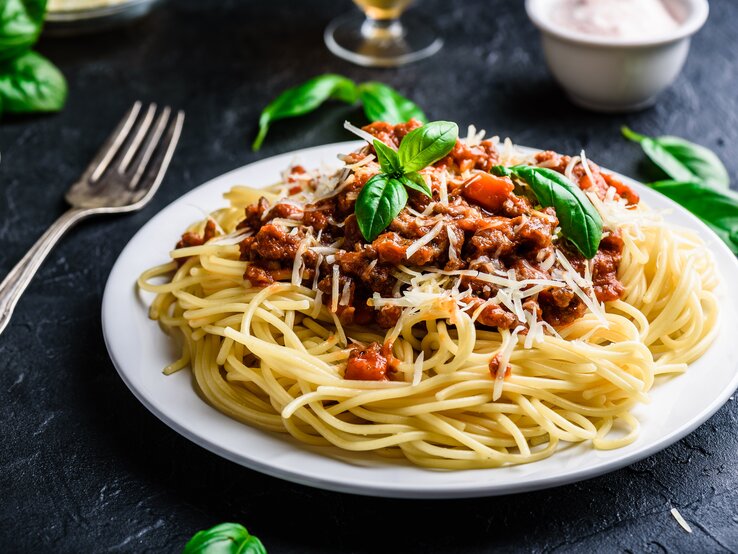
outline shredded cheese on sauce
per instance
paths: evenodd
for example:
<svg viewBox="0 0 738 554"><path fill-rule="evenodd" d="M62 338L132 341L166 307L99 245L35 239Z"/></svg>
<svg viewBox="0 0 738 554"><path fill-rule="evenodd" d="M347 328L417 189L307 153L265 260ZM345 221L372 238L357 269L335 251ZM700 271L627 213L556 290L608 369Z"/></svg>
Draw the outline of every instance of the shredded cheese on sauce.
<svg viewBox="0 0 738 554"><path fill-rule="evenodd" d="M340 269L338 264L332 265L332 279L331 308L331 312L334 313L337 311L339 298L339 285Z"/></svg>
<svg viewBox="0 0 738 554"><path fill-rule="evenodd" d="M431 230L429 233L418 239L411 245L407 248L405 257L408 259L419 250L424 246L432 241L439 234L443 227L444 223L443 221L439 221Z"/></svg>
<svg viewBox="0 0 738 554"><path fill-rule="evenodd" d="M506 343L505 341L502 348L497 354L499 361L499 363L495 378L493 390L493 401L497 401L500 397L503 389L505 376L510 359L514 349L518 342L517 337L518 333L526 328L522 326L518 326L512 331Z"/></svg>

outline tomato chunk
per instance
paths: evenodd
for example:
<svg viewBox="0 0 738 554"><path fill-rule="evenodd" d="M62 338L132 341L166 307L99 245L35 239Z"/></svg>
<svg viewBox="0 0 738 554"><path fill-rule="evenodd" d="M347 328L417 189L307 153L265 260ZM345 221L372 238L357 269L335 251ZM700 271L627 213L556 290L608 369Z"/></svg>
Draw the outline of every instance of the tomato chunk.
<svg viewBox="0 0 738 554"><path fill-rule="evenodd" d="M639 203L640 199L638 194L629 187L611 175L603 172L601 175L609 186L614 188L620 197L624 198L628 204L634 205Z"/></svg>
<svg viewBox="0 0 738 554"><path fill-rule="evenodd" d="M388 371L390 367L389 361L382 348L377 343L373 343L365 349L354 348L349 357L344 377L345 379L354 380L369 380L380 381L389 380Z"/></svg>
<svg viewBox="0 0 738 554"><path fill-rule="evenodd" d="M503 204L515 187L509 177L501 177L480 171L465 185L462 191L462 195L468 200L477 204L490 212L496 212L500 210Z"/></svg>

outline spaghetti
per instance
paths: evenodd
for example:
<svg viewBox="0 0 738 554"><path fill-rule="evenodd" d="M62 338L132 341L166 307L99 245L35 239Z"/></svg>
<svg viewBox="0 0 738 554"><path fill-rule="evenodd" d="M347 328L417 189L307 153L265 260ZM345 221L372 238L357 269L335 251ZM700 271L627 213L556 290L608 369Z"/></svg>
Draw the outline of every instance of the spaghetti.
<svg viewBox="0 0 738 554"><path fill-rule="evenodd" d="M645 401L657 375L680 374L709 347L717 332L716 274L711 257L697 236L666 224L628 189L581 156L573 158L547 153L524 155L507 142L483 141L473 129L451 157L424 171L435 193L427 206L409 204L401 216L427 222L421 238L412 241L395 232L406 263L389 264L377 245L356 243L350 253L378 250L373 260L362 259L362 272L346 265L352 215L337 220L338 209L322 216L330 222L321 227L311 213L329 201L335 207L356 191L365 175L378 172L370 146L345 157L345 167L335 173L309 172L298 166L286 172L280 183L262 191L237 186L225 195L231 206L217 211L185 233L170 262L146 271L138 281L139 288L156 294L149 315L181 344L182 355L164 373L191 367L196 386L211 405L231 417L269 431L288 433L301 442L375 453L432 468L469 469L530 462L553 455L560 443L588 442L596 449L616 449L638 438L639 423L629 410ZM557 234L555 216L528 207L523 222L539 217L553 226L549 242L535 250L527 242L506 256L487 252L480 263L468 260L480 243L471 240L491 227L457 230L471 215L449 219L447 206L479 207L462 194L471 179L491 161L509 165L524 163L559 169L580 184L603 218L606 234L619 245L616 256L603 245L594 260L580 260ZM261 234L276 226L282 233L271 238L293 246L288 257L279 249L270 260ZM393 128L374 125L366 130L392 145ZM383 267L392 267L387 282L371 289ZM526 233L519 220L511 219L515 238ZM510 256L521 256L535 272L526 272ZM429 263L428 254L435 245L443 254ZM468 152L485 154L471 163Z"/></svg>

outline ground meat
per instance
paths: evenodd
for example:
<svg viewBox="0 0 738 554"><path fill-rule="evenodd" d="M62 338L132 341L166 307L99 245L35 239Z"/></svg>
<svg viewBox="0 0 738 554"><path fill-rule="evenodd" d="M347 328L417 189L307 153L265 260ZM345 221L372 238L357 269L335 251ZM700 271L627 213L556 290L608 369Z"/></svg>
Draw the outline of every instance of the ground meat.
<svg viewBox="0 0 738 554"><path fill-rule="evenodd" d="M352 214L345 219L343 231L344 233L344 242L343 240L342 248L347 251L353 251L357 246L361 248L363 241L364 243L355 215Z"/></svg>
<svg viewBox="0 0 738 554"><path fill-rule="evenodd" d="M375 122L363 127L363 130L369 133L386 144L398 148L401 141L410 131L422 126L422 122L415 119L411 119L406 123L394 125L384 122ZM374 152L373 147L371 147L372 154Z"/></svg>
<svg viewBox="0 0 738 554"><path fill-rule="evenodd" d="M245 272L244 278L250 281L251 285L255 287L265 287L273 283L275 279L270 271L258 262L249 264Z"/></svg>
<svg viewBox="0 0 738 554"><path fill-rule="evenodd" d="M594 190L600 198L604 199L610 187L614 188L617 195L625 199L628 204L633 205L638 204L640 198L632 189L611 175L602 171L600 167L592 161L587 161L592 178L588 174L581 163L575 164L571 171L574 181L582 190ZM571 161L571 157L563 156L551 151L537 153L535 157L537 165L549 168L563 174Z"/></svg>
<svg viewBox="0 0 738 554"><path fill-rule="evenodd" d="M279 203L269 210L267 214L263 219L264 222L268 222L275 218L299 220L303 220L303 210L302 208L291 203Z"/></svg>
<svg viewBox="0 0 738 554"><path fill-rule="evenodd" d="M623 242L619 234L613 232L602 239L599 249L593 260L592 269L592 277L595 294L598 300L604 302L613 301L619 299L624 291L623 285L617 278L617 272L622 256Z"/></svg>
<svg viewBox="0 0 738 554"><path fill-rule="evenodd" d="M176 249L195 246L200 246L204 244L216 235L216 224L214 220L208 218L202 236L191 232L187 232L182 235L180 240L175 247ZM182 257L175 260L180 267L190 257Z"/></svg>
<svg viewBox="0 0 738 554"><path fill-rule="evenodd" d="M509 329L518 324L518 320L515 315L496 304L488 303L479 314L476 320L479 324L500 329ZM464 311L472 316L485 302L479 298L472 297L464 300L467 305Z"/></svg>
<svg viewBox="0 0 738 554"><path fill-rule="evenodd" d="M316 232L325 229L328 225L329 221L323 210L315 209L312 210L306 210L303 215L303 223L305 226L312 227Z"/></svg>
<svg viewBox="0 0 738 554"><path fill-rule="evenodd" d="M491 377L496 380L500 367L500 358L499 354L495 354L490 360L488 365ZM511 374L512 370L511 366L508 364L505 369L504 378L508 378Z"/></svg>
<svg viewBox="0 0 738 554"><path fill-rule="evenodd" d="M516 241L517 245L535 249L536 251L546 247L551 244L553 233L558 225L558 221L553 208L546 208L541 212L535 212L529 216L520 216L510 220L515 229Z"/></svg>
<svg viewBox="0 0 738 554"><path fill-rule="evenodd" d="M500 286L490 282L490 275L521 280L552 280L563 267L550 257L558 248L582 276L588 264L592 277L592 292L600 302L612 301L623 296L623 286L616 277L624 246L617 232L607 231L595 258L586 261L566 239L553 235L559 223L554 209L534 205L535 200L516 193L510 180L484 177L499 160L492 141L483 141L473 147L459 141L446 157L422 171L432 190L432 197L410 190L408 204L379 236L369 243L361 233L354 212L356 199L365 183L382 170L374 159L340 175L335 192L327 194L315 183L297 177L305 175L304 168L293 168L287 181L296 183L292 194L315 193L317 199L302 206L283 200L271 205L263 198L245 210L245 218L238 226L253 233L241 242L241 259L249 262L244 277L254 286L266 286L276 281L290 281L295 256L302 241L312 236L319 247L332 247L323 253L322 262L317 268L318 255L310 248L304 251L303 285L312 289L315 272L319 271L318 286L326 306L332 306L334 264L338 265L340 295L346 287L349 303L337 305L336 313L343 325L374 325L385 330L395 326L403 310L391 304L376 308L366 303L374 295L392 299L407 286L397 280L400 265L450 271L462 269L480 273L464 273L457 285L460 291L468 291L463 309L469 315L478 311L476 324L504 330L527 324L495 299ZM567 325L586 313L586 304L567 286L546 288L523 301L523 310L555 326ZM347 371L348 378L386 378L391 356L377 345L352 353ZM580 162L572 167L572 176L580 186L590 188L602 196L612 189L631 204L638 201L637 196L590 161L591 179ZM389 145L398 146L405 135L421 125L413 119L405 124L372 123L365 130ZM536 154L536 164L564 173L572 159L549 151ZM440 231L408 258L407 251L441 222ZM345 157L346 163L355 163L374 153L371 145ZM289 219L299 223L296 232L292 226L272 222L276 219ZM193 244L204 237L191 236L186 239ZM475 177L478 182L473 191L469 187Z"/></svg>
<svg viewBox="0 0 738 554"><path fill-rule="evenodd" d="M546 296L541 293L539 300L544 320L556 327L570 324L584 315L587 306L576 296L572 293L566 296L567 300L566 304L560 301L559 303L550 303L546 302ZM554 294L558 294L562 289L558 289Z"/></svg>
<svg viewBox="0 0 738 554"><path fill-rule="evenodd" d="M269 209L269 202L262 196L257 203L246 207L245 210L245 218L237 226L238 229L251 228L249 229L257 230L261 227L264 213Z"/></svg>
<svg viewBox="0 0 738 554"><path fill-rule="evenodd" d="M255 261L260 259L264 260L288 262L291 268L300 242L304 237L302 230L296 234L289 234L286 228L280 225L268 224L261 227L255 236L246 238L240 243L241 259Z"/></svg>
<svg viewBox="0 0 738 554"><path fill-rule="evenodd" d="M377 317L377 323L381 328L386 329L392 328L395 326L401 315L402 309L396 306L387 305L380 308Z"/></svg>
<svg viewBox="0 0 738 554"><path fill-rule="evenodd" d="M469 247L465 250L471 258L477 258L482 256L501 257L508 256L514 251L515 247L514 239L515 235L514 231L509 219L496 217L488 222L489 226L478 231L473 235L469 242Z"/></svg>

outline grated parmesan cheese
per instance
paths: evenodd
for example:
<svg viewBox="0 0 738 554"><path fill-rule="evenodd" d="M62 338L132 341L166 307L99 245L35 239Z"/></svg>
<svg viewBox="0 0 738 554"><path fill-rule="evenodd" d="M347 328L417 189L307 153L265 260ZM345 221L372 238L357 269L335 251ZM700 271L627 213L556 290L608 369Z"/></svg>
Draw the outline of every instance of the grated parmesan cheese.
<svg viewBox="0 0 738 554"><path fill-rule="evenodd" d="M351 279L347 278L345 283L342 289L341 297L339 303L339 305L345 306L349 304L350 296L350 291Z"/></svg>
<svg viewBox="0 0 738 554"><path fill-rule="evenodd" d="M344 121L344 128L350 132L356 135L366 141L370 144L377 138L365 131L353 125L348 121Z"/></svg>
<svg viewBox="0 0 738 554"><path fill-rule="evenodd" d="M564 173L566 178L571 181L575 183L575 179L573 174L573 170L577 163L580 163L581 159L580 156L573 156L570 160L565 169Z"/></svg>
<svg viewBox="0 0 738 554"><path fill-rule="evenodd" d="M446 230L449 241L449 260L455 261L458 260L458 256L456 252L456 245L457 245L455 233L452 230L451 226L446 226Z"/></svg>
<svg viewBox="0 0 738 554"><path fill-rule="evenodd" d="M513 351L517 343L517 336L520 331L526 328L522 326L517 326L510 335L507 342L503 346L501 350L495 355L499 356L499 363L495 378L493 390L493 401L497 401L500 397L502 393L506 371L508 365Z"/></svg>
<svg viewBox="0 0 738 554"><path fill-rule="evenodd" d="M439 221L431 230L429 233L418 239L411 245L407 248L406 253L406 258L409 259L414 254L421 248L425 245L431 242L440 232L444 225L443 221Z"/></svg>
<svg viewBox="0 0 738 554"><path fill-rule="evenodd" d="M590 181L590 188L594 188L595 182L594 176L592 172L584 150L582 150L580 154L581 162L586 174Z"/></svg>
<svg viewBox="0 0 738 554"><path fill-rule="evenodd" d="M439 183L439 196L440 200L439 200L442 205L448 205L448 191L446 173L444 172L440 174Z"/></svg>
<svg viewBox="0 0 738 554"><path fill-rule="evenodd" d="M354 170L375 160L377 158L372 154L367 154L364 158L352 164L345 164L345 168L353 171Z"/></svg>
<svg viewBox="0 0 738 554"><path fill-rule="evenodd" d="M299 244L293 262L291 281L292 285L298 286L302 281L302 276L304 265L303 255L307 249L308 245L308 242L312 240L312 237L309 233Z"/></svg>
<svg viewBox="0 0 738 554"><path fill-rule="evenodd" d="M331 306L331 312L334 313L337 311L339 298L339 266L335 263L332 267L332 283Z"/></svg>
<svg viewBox="0 0 738 554"><path fill-rule="evenodd" d="M412 380L412 385L414 386L418 385L421 381L423 372L424 352L422 350L414 362L414 370Z"/></svg>

